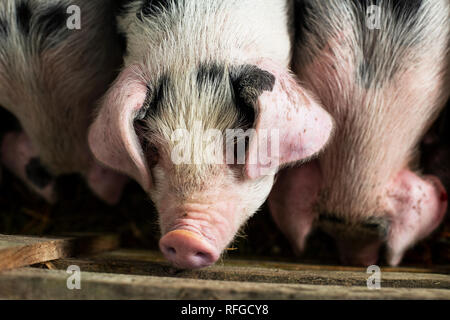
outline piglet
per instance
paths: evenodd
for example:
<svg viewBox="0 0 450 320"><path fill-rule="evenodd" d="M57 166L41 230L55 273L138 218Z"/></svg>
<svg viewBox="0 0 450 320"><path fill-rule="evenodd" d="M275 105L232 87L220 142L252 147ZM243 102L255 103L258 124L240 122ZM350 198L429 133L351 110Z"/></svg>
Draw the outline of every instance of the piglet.
<svg viewBox="0 0 450 320"><path fill-rule="evenodd" d="M160 248L170 262L179 268L201 268L215 263L247 219L253 215L268 196L274 181L274 175L281 165L304 160L313 156L325 145L332 131L332 119L306 90L302 89L288 69L291 53L290 18L291 1L281 0L215 0L143 1L126 1L118 18L121 29L127 40L127 53L123 70L102 101L97 117L89 132L89 144L97 159L106 165L126 174L136 180L150 196L158 210L161 233Z"/></svg>
<svg viewBox="0 0 450 320"><path fill-rule="evenodd" d="M0 5L0 105L10 112L19 120L22 130L10 132L4 135L0 145L1 162L35 192L51 202L56 200L54 186L55 178L60 175L76 173L80 173L86 178L91 189L101 198L109 203L115 203L119 197L124 178L98 164L91 155L87 141L87 132L96 102L107 89L121 63L120 42L116 33L114 17L109 0L92 1L86 0L51 0L47 1L31 0L1 0Z"/></svg>
<svg viewBox="0 0 450 320"><path fill-rule="evenodd" d="M418 169L418 145L421 139L447 101L450 92L448 72L450 27L449 0L377 1L375 6L369 0L359 1L344 0L338 1L305 0L298 3L296 24L298 29L294 59L295 71L305 86L315 93L336 122L335 134L328 147L319 158L303 167L292 168L282 172L270 197L269 204L275 220L299 253L303 250L308 235L314 226L319 226L335 239L343 264L370 265L377 262L380 247L385 243L387 251L387 262L392 265L399 264L406 250L431 233L442 222L447 206L447 193L437 177L422 175Z"/></svg>

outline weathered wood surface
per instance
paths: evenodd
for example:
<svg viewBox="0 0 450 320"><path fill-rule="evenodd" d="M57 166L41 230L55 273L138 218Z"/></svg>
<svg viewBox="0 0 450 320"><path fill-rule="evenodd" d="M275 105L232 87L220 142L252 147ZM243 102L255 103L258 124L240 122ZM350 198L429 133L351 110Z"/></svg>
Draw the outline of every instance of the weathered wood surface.
<svg viewBox="0 0 450 320"><path fill-rule="evenodd" d="M0 235L0 271L21 267L57 259L95 253L116 248L119 243L118 237L111 235L89 235L65 237L57 237L47 238L18 236L4 235Z"/></svg>
<svg viewBox="0 0 450 320"><path fill-rule="evenodd" d="M215 265L222 266L252 266L257 267L279 269L295 271L307 270L328 271L346 271L365 272L366 268L361 267L336 265L326 265L314 263L300 263L281 261L274 261L273 258L255 257L251 259L245 259L227 258L219 260ZM166 264L166 260L159 251L121 249L102 253L95 256L96 260L120 260L131 261L154 262ZM450 265L445 266L435 266L431 268L407 267L400 266L400 267L381 266L382 270L386 272L419 273L450 274Z"/></svg>
<svg viewBox="0 0 450 320"><path fill-rule="evenodd" d="M450 291L442 289L388 288L383 288L379 290L370 290L362 286L355 286L349 287L330 285L320 285L265 283L207 280L183 279L178 278L102 273L83 272L81 278L81 290L69 290L66 285L69 274L62 270L48 270L32 268L24 268L0 272L0 298L15 299L450 299Z"/></svg>
<svg viewBox="0 0 450 320"><path fill-rule="evenodd" d="M270 268L246 266L234 266L229 264L225 266L215 266L199 270L179 270L171 267L165 263L122 260L100 260L95 259L66 259L54 261L53 266L57 269L64 270L71 265L78 265L82 271L105 273L139 275L207 280L214 280L265 283L308 284L320 285L365 286L370 275L363 271L358 272L352 271L306 270L293 271L280 268ZM439 274L407 273L397 272L385 272L381 269L381 287L404 288L427 288L450 289L450 276Z"/></svg>

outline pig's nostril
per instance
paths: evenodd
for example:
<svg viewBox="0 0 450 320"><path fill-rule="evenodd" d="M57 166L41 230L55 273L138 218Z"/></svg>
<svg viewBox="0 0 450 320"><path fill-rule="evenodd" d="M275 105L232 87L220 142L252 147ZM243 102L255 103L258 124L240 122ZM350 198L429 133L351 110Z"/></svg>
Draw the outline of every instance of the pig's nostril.
<svg viewBox="0 0 450 320"><path fill-rule="evenodd" d="M205 259L207 258L207 254L206 254L203 252L198 252L194 255L199 258Z"/></svg>
<svg viewBox="0 0 450 320"><path fill-rule="evenodd" d="M183 268L199 268L211 265L218 259L219 252L207 242L198 236L190 232L182 230L176 230L168 233L160 240L160 248L168 260L172 262L175 266Z"/></svg>

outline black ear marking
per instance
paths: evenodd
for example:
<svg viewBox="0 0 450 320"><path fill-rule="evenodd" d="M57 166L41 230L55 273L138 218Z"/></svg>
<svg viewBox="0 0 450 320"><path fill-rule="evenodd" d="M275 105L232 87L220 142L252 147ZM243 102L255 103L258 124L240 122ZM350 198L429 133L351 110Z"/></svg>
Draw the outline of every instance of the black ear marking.
<svg viewBox="0 0 450 320"><path fill-rule="evenodd" d="M27 178L36 186L41 189L43 189L49 185L53 180L52 176L48 171L41 163L40 159L38 158L32 158L27 165L25 169Z"/></svg>
<svg viewBox="0 0 450 320"><path fill-rule="evenodd" d="M29 33L32 14L30 9L26 2L20 1L22 2L19 2L16 8L16 21L19 28L26 36Z"/></svg>
<svg viewBox="0 0 450 320"><path fill-rule="evenodd" d="M231 79L233 88L237 99L239 99L247 105L253 105L257 100L263 91L272 91L276 80L274 75L267 71L259 69L259 68L253 65L244 65L231 71Z"/></svg>
<svg viewBox="0 0 450 320"><path fill-rule="evenodd" d="M236 105L240 111L243 122L249 127L253 126L256 118L256 114L255 105L260 95L265 91L272 91L275 84L276 79L274 75L267 71L265 71L253 65L244 65L239 67L238 67L231 70L230 75L231 83L235 97Z"/></svg>
<svg viewBox="0 0 450 320"><path fill-rule="evenodd" d="M144 0L141 9L137 14L138 19L142 21L144 16L145 17L150 17L168 9L170 5L171 0Z"/></svg>

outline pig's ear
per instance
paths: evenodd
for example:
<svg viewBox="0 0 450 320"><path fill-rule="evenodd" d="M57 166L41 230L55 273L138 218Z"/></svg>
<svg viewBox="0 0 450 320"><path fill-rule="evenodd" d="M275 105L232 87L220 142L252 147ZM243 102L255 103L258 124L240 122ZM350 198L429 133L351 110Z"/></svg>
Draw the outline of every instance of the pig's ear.
<svg viewBox="0 0 450 320"><path fill-rule="evenodd" d="M109 167L125 174L133 178L140 183L144 190L149 190L152 184L150 175L141 144L134 127L134 122L142 109L146 100L148 88L137 76L133 68L128 66L120 75L103 99L98 115L90 129L89 136L89 145L94 155L100 162Z"/></svg>
<svg viewBox="0 0 450 320"><path fill-rule="evenodd" d="M245 170L248 177L254 179L267 174L273 174L277 167L283 164L303 160L311 157L321 150L329 139L333 128L333 121L331 117L315 100L307 91L298 84L293 76L287 71L285 67L279 66L271 61L263 60L253 65L247 65L236 68L232 73L232 80L236 99L238 104L250 105L254 108L256 115L254 123L255 134L251 139L249 146Z"/></svg>
<svg viewBox="0 0 450 320"><path fill-rule="evenodd" d="M430 176L426 176L422 178L410 171L404 170L393 180L389 186L387 195L389 212L391 222L387 241L388 257L388 263L392 265L397 265L401 260L406 250L418 241L424 238L437 228L444 216L447 208L447 194L443 186L437 178Z"/></svg>

